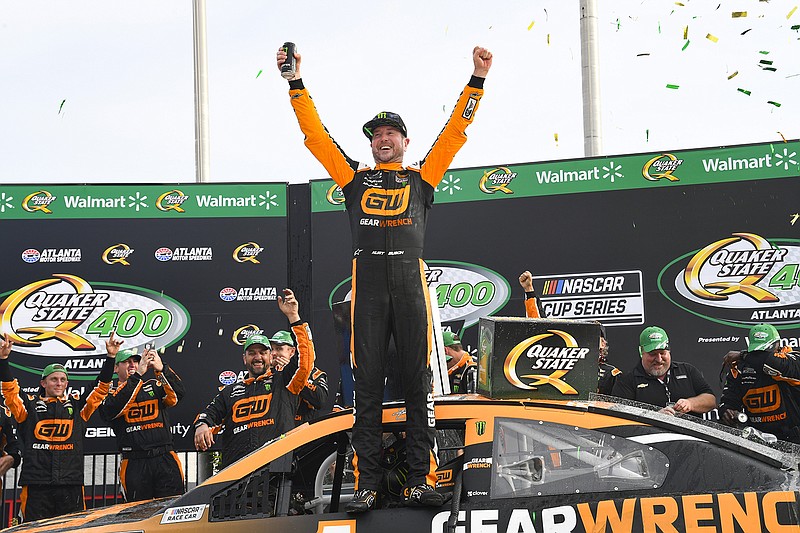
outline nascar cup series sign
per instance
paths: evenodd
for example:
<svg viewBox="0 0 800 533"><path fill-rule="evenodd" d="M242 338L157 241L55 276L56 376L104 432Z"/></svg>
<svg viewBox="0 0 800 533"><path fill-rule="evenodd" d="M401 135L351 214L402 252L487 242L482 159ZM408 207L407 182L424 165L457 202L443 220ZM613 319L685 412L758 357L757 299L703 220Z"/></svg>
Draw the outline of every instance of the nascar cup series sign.
<svg viewBox="0 0 800 533"><path fill-rule="evenodd" d="M659 291L673 303L686 311L711 321L743 328L759 322L768 322L779 328L796 328L800 318L800 241L785 239L768 238L754 233L743 232L732 234L710 243L704 243L700 249L686 254L670 262L661 272L658 279Z"/></svg>
<svg viewBox="0 0 800 533"><path fill-rule="evenodd" d="M105 343L113 333L124 342L124 348L136 348L152 342L157 347L167 346L184 336L190 325L190 317L186 309L178 302L166 296L144 288L118 284L90 282L72 274L54 274L50 277L37 280L9 292L0 295L0 329L14 341L12 360L26 371L37 374L55 358L69 369L71 379L94 379L105 358L106 350Z"/></svg>

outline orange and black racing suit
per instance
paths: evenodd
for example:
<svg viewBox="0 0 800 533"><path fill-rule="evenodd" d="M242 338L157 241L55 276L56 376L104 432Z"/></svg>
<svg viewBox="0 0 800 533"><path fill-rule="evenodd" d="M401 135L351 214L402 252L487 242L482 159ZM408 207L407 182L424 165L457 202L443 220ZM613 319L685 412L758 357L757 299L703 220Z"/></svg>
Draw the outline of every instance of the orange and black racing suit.
<svg viewBox="0 0 800 533"><path fill-rule="evenodd" d="M419 165L404 167L399 163L377 164L375 168L364 167L346 155L327 132L301 79L290 81L290 98L308 148L342 190L351 226L353 256L351 313L352 319L351 351L355 385L356 418L352 437L357 488L379 490L381 481L381 421L387 345L391 334L396 343L400 364L400 376L406 398L408 440L409 486L425 483L435 487L435 427L429 359L432 343L430 300L422 257L427 214L433 202L434 191L457 152L466 141L465 129L472 121L482 95L484 78L473 76L461 94L453 112L431 149Z"/></svg>
<svg viewBox="0 0 800 533"><path fill-rule="evenodd" d="M759 351L747 352L737 364L731 368L727 375L718 412L724 413L726 409L740 410L747 414L749 420L748 424L761 431L773 434L779 439L800 444L800 354L791 351L787 346L775 352Z"/></svg>
<svg viewBox="0 0 800 533"><path fill-rule="evenodd" d="M174 450L170 424L166 409L177 404L186 392L180 379L168 365L164 364L163 372L155 372L155 378L144 380L140 374L134 373L126 381L104 400L99 410L101 417L110 422L115 433L122 456L120 464L120 479L124 498L130 502L182 494L185 490L181 463Z"/></svg>
<svg viewBox="0 0 800 533"><path fill-rule="evenodd" d="M83 490L84 472L83 441L87 422L108 393L114 370L114 357L106 357L97 382L84 401L77 392L59 398L28 394L21 395L18 381L12 377L8 359L0 359L0 378L2 382L2 392L7 406L19 424L21 437L25 445L23 455L22 470L19 482L22 486L20 514L23 522L27 522L85 509Z"/></svg>
<svg viewBox="0 0 800 533"><path fill-rule="evenodd" d="M242 458L272 439L295 428L294 416L297 410L299 394L305 385L314 366L315 354L310 329L307 323L298 322L291 325L298 344L298 370L289 377L289 372L281 371L273 373L271 369L256 378L250 378L225 386L195 419L194 426L205 423L217 434L222 428L222 464L223 468Z"/></svg>

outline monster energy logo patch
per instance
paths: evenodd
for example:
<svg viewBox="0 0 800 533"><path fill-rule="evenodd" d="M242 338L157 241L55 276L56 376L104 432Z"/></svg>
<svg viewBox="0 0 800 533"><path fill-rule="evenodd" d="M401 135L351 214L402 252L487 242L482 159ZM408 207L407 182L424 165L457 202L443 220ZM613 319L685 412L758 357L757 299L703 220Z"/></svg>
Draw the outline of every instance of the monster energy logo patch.
<svg viewBox="0 0 800 533"><path fill-rule="evenodd" d="M478 436L482 436L485 432L486 428L486 421L479 421L475 423L476 427L476 431Z"/></svg>

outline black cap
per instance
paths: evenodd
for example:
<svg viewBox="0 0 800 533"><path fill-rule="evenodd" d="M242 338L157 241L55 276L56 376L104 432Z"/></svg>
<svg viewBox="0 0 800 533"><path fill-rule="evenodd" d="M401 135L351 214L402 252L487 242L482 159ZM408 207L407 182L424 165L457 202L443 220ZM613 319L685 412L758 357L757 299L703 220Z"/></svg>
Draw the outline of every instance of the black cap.
<svg viewBox="0 0 800 533"><path fill-rule="evenodd" d="M372 119L365 124L362 130L371 141L373 137L373 130L379 126L391 126L396 128L402 133L404 137L407 137L407 132L406 127L401 117L397 114L392 112L385 111L379 113Z"/></svg>

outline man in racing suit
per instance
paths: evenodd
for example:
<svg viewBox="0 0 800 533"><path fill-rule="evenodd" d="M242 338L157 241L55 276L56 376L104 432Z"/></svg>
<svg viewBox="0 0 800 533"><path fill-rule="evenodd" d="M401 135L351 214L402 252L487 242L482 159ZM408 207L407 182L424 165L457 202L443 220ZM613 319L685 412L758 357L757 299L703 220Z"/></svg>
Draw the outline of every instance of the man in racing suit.
<svg viewBox="0 0 800 533"><path fill-rule="evenodd" d="M760 431L773 434L779 439L800 444L800 354L791 351L788 346L780 348L780 337L775 327L768 324L757 324L750 329L748 337L748 351L731 352L725 356L725 363L729 366L719 408L722 421L729 425L735 425L737 411L743 411L748 417L748 424Z"/></svg>
<svg viewBox="0 0 800 533"><path fill-rule="evenodd" d="M119 350L115 359L115 370L119 378L118 385L114 392L105 398L100 407L100 416L110 423L117 437L117 442L122 456L119 471L123 495L128 502L182 494L185 490L181 463L174 449L169 420L166 409L177 404L186 392L180 379L169 366L162 361L156 350L148 348L140 356L135 349ZM147 379L143 378L150 368L155 373Z"/></svg>
<svg viewBox="0 0 800 533"><path fill-rule="evenodd" d="M471 355L464 350L459 337L456 333L448 330L442 331L443 342L451 393L454 394L467 394L476 392L477 378L477 364Z"/></svg>
<svg viewBox="0 0 800 533"><path fill-rule="evenodd" d="M291 103L305 137L305 144L342 190L350 220L353 253L351 315L351 358L355 380L356 416L352 440L357 492L346 508L348 512L363 512L374 508L381 482L381 420L387 346L391 334L396 342L407 411L409 477L405 491L407 504L439 506L444 500L433 488L436 482L435 429L430 364L432 333L430 304L422 257L427 213L433 203L434 191L457 152L466 141L465 129L472 121L482 95L484 81L492 63L492 54L483 47L473 49L474 74L462 93L450 118L431 149L419 165L403 167L402 161L409 142L405 125L399 115L389 112L379 113L362 128L370 143L376 167L363 166L345 154L324 127L300 75L301 56L295 53L296 71L289 83ZM283 49L276 54L279 68L287 56Z"/></svg>
<svg viewBox="0 0 800 533"><path fill-rule="evenodd" d="M317 418L328 397L327 374L315 366L312 370L307 382L301 391L299 397L299 403L295 418L297 425ZM296 350L295 343L290 332L281 330L274 333L269 339L272 356L272 368L291 374L297 370Z"/></svg>
<svg viewBox="0 0 800 533"><path fill-rule="evenodd" d="M67 369L62 364L50 364L43 370L40 384L44 394L20 394L19 384L13 377L8 359L13 343L7 333L0 343L0 377L5 403L19 424L21 437L25 444L24 459L19 482L22 486L20 514L20 522L29 522L85 509L83 484L84 474L83 440L87 422L108 393L114 370L114 359L122 341L116 340L113 333L106 343L107 356L96 383L86 398L82 398L78 392L67 393L68 381Z"/></svg>
<svg viewBox="0 0 800 533"><path fill-rule="evenodd" d="M214 435L219 432L224 423L222 458L223 468L242 458L272 439L279 436L295 427L294 417L298 404L298 396L308 379L315 360L314 347L309 326L300 320L297 301L290 289L283 289L284 297L278 297L278 305L289 321L299 347L298 370L291 375L274 369L271 364L270 343L266 335L251 335L244 344L243 362L248 371L247 379L225 386L200 414L195 418L195 447L201 451L208 450L215 442Z"/></svg>

